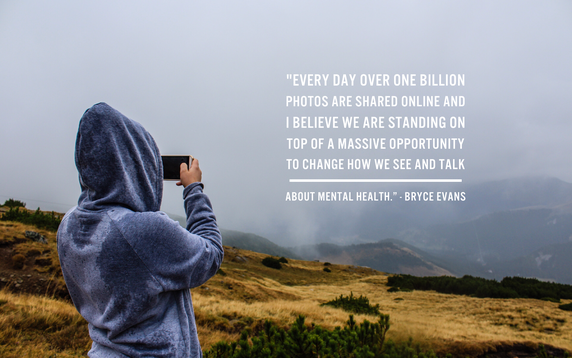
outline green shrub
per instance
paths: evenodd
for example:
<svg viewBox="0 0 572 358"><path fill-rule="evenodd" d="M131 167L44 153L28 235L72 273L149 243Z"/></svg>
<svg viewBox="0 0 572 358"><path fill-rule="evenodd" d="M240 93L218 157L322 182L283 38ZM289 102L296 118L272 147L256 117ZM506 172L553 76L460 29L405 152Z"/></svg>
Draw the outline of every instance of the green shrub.
<svg viewBox="0 0 572 358"><path fill-rule="evenodd" d="M486 297L493 298L525 298L546 299L558 301L561 299L572 299L572 285L544 282L532 278L512 277L505 277L501 282L468 275L458 278L448 276L432 277L419 277L403 274L405 275L395 275L388 278L388 286L397 287L402 291L405 289L428 290L432 290L443 293L466 295L482 298Z"/></svg>
<svg viewBox="0 0 572 358"><path fill-rule="evenodd" d="M223 270L219 268L216 274L218 274L222 276L226 276L226 274Z"/></svg>
<svg viewBox="0 0 572 358"><path fill-rule="evenodd" d="M326 262L325 261L324 266L329 266L332 264L330 262Z"/></svg>
<svg viewBox="0 0 572 358"><path fill-rule="evenodd" d="M361 295L357 298L353 296L353 291L349 296L344 297L343 294L331 301L321 304L321 306L331 306L336 308L340 308L346 311L355 313L360 314L365 314L377 316L381 314L379 310L379 303L373 306L369 303L369 299L365 296Z"/></svg>
<svg viewBox="0 0 572 358"><path fill-rule="evenodd" d="M279 260L272 257L267 257L262 260L262 264L268 267L276 269L281 269L281 264Z"/></svg>
<svg viewBox="0 0 572 358"><path fill-rule="evenodd" d="M323 270L324 272L328 272L328 273L332 271L327 267L326 266Z"/></svg>
<svg viewBox="0 0 572 358"><path fill-rule="evenodd" d="M223 341L217 343L209 350L204 352L204 358L237 358L241 357L264 358L274 357L283 358L292 357L309 358L328 357L383 358L413 357L404 355L400 356L392 355L386 357L385 352L393 352L404 351L400 345L395 345L392 341L385 342L385 337L389 326L389 316L385 315L380 316L377 323L371 323L366 320L358 326L351 314L344 329L337 327L333 330L327 330L317 326L306 327L304 316L300 315L288 330L277 327L271 322L267 321L259 332L249 338L249 331L243 331L239 340L230 344ZM433 353L417 352L416 355L420 358L431 358L435 357Z"/></svg>
<svg viewBox="0 0 572 358"><path fill-rule="evenodd" d="M3 214L0 218L0 220L5 221L15 221L20 222L26 224L33 225L41 229L45 229L51 231L56 232L61 222L61 220L52 210L51 214L45 214L41 212L39 207L33 214L26 210L21 210L17 207L12 207L9 211Z"/></svg>
<svg viewBox="0 0 572 358"><path fill-rule="evenodd" d="M281 257L277 260L281 263L283 263L287 264L288 262L288 261L285 257Z"/></svg>
<svg viewBox="0 0 572 358"><path fill-rule="evenodd" d="M555 356L551 355L547 352L545 347L543 344L539 344L537 353L535 356L535 358L555 358ZM570 353L568 351L564 351L563 357L565 358L569 358L570 357Z"/></svg>
<svg viewBox="0 0 572 358"><path fill-rule="evenodd" d="M558 308L562 310L568 311L572 311L572 303L567 303L569 304L565 304L559 305L559 307Z"/></svg>
<svg viewBox="0 0 572 358"><path fill-rule="evenodd" d="M27 205L24 202L10 198L11 199L6 200L2 206L6 206L11 208L18 207L24 207Z"/></svg>
<svg viewBox="0 0 572 358"><path fill-rule="evenodd" d="M304 316L300 315L289 329L280 328L267 320L259 330L244 330L237 341L228 343L224 341L220 341L204 352L204 358L288 358L292 357L301 358L337 357L370 358L438 358L434 351L423 351L419 344L415 344L411 338L407 341L402 343L396 343L385 337L390 327L389 316L381 314L375 324L365 320L359 326L351 314L344 328L337 327L331 331L318 326L306 326ZM540 344L536 357L541 358L551 358ZM451 358L453 355L443 353L442 357ZM565 352L564 357L569 357L569 353Z"/></svg>

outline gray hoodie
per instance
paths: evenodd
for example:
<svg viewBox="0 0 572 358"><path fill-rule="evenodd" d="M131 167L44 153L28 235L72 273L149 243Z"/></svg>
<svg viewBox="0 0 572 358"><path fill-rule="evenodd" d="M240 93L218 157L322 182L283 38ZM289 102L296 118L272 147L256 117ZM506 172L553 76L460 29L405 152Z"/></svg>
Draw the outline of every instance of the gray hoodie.
<svg viewBox="0 0 572 358"><path fill-rule="evenodd" d="M138 123L129 119L106 104L99 103L87 110L80 121L76 142L75 159L82 191L77 205L65 215L57 234L59 256L64 278L74 304L80 313L89 323L89 330L93 343L89 357L202 357L189 288L196 287L204 283L217 272L223 258L222 240L209 199L202 191L202 183L189 184L183 191L184 205L187 217L186 230L159 210L162 198L162 162L158 148L150 134Z"/></svg>

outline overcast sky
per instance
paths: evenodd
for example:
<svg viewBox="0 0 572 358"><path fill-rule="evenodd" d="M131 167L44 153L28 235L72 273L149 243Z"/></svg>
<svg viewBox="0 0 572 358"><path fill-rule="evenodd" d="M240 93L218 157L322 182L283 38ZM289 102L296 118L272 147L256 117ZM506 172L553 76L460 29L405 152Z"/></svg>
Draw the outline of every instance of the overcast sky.
<svg viewBox="0 0 572 358"><path fill-rule="evenodd" d="M221 227L262 234L287 247L317 239L328 221L324 217L353 218L365 208L356 203L291 203L284 200L288 191L395 191L391 184L344 184L289 183L291 178L458 178L467 183L529 175L548 175L572 182L572 100L572 3L568 1L328 1L154 2L0 1L0 202L10 197L28 202L28 207L64 212L76 204L80 192L74 161L74 145L78 122L85 109L102 100L142 125L153 135L163 154L189 153L200 159L206 191L212 200ZM465 129L371 130L294 130L285 128L286 116L465 116ZM286 137L356 137L441 137L465 139L463 150L425 152L405 150L336 151L288 150ZM465 171L288 171L286 158L338 158L441 158L464 159ZM350 86L294 87L288 74L331 74L372 74L456 74L464 74L464 87L376 87ZM285 105L287 96L385 95L404 96L464 96L466 105L458 108L346 107L296 108ZM162 210L182 216L181 189L166 181ZM389 209L392 203L378 203L367 210Z"/></svg>

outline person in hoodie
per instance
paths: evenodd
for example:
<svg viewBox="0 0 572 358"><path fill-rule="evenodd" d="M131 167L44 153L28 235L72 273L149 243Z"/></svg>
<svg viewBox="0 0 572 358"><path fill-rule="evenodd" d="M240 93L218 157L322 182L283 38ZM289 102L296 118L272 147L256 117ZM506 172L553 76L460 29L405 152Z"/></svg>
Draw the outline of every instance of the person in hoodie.
<svg viewBox="0 0 572 358"><path fill-rule="evenodd" d="M198 161L194 160L188 169L185 163L181 167L181 181L176 184L184 186L183 195L187 220L185 229L160 210L163 185L163 169L159 150L152 137L140 124L129 119L105 103L99 103L87 110L80 121L75 150L75 161L82 190L76 207L67 212L60 225L57 235L59 257L64 278L74 305L89 324L89 332L93 343L88 355L92 357L202 357L202 352L198 340L190 289L203 284L218 271L223 258L222 239L210 201L204 193Z"/></svg>

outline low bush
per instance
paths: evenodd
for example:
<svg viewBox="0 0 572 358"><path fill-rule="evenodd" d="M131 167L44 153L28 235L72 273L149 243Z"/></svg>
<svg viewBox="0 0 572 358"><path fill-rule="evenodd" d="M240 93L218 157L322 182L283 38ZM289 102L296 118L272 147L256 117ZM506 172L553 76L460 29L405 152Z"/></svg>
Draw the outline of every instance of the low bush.
<svg viewBox="0 0 572 358"><path fill-rule="evenodd" d="M327 267L326 266L323 270L324 272L328 272L328 273L332 271Z"/></svg>
<svg viewBox="0 0 572 358"><path fill-rule="evenodd" d="M2 206L6 206L11 208L18 207L24 207L27 205L24 202L10 198L11 199L6 200Z"/></svg>
<svg viewBox="0 0 572 358"><path fill-rule="evenodd" d="M265 266L276 269L281 269L282 267L282 266L279 260L275 258L271 257L267 257L262 260L262 264Z"/></svg>
<svg viewBox="0 0 572 358"><path fill-rule="evenodd" d="M275 326L272 322L267 320L259 330L254 330L245 329L237 341L229 343L222 340L203 353L205 358L288 358L292 357L303 358L337 357L370 358L435 358L439 357L431 350L423 351L419 344L415 344L411 338L403 343L395 343L390 339L386 339L386 334L390 327L389 316L381 314L375 324L365 320L358 325L351 314L344 328L337 327L331 331L315 325L307 326L303 315L299 316L289 329L285 329ZM536 358L555 358L549 354L541 343L536 351ZM443 353L442 357L451 358L453 355ZM564 352L564 358L570 358L569 352Z"/></svg>
<svg viewBox="0 0 572 358"><path fill-rule="evenodd" d="M461 278L457 278L448 276L432 277L419 277L402 274L388 277L388 286L397 287L402 291L405 289L426 290L433 290L442 293L468 295L483 298L530 298L559 301L561 299L572 299L572 285L544 282L532 278L512 277L506 277L501 281L492 280L466 275Z"/></svg>
<svg viewBox="0 0 572 358"><path fill-rule="evenodd" d="M51 231L56 232L61 222L61 220L52 210L51 214L45 214L38 208L33 214L26 210L25 209L21 210L17 207L12 207L9 211L3 214L0 218L0 220L5 221L15 221L20 222L26 224L33 225L41 229L45 229Z"/></svg>
<svg viewBox="0 0 572 358"><path fill-rule="evenodd" d="M340 308L346 311L359 314L365 314L377 316L381 315L379 308L379 303L374 306L370 304L369 299L365 296L361 295L358 297L353 296L353 292L351 292L350 296L343 297L343 293L340 297L325 303L321 304L321 306L331 306L336 308Z"/></svg>
<svg viewBox="0 0 572 358"><path fill-rule="evenodd" d="M249 338L249 331L243 331L239 340L230 344L223 341L216 344L204 353L205 358L237 358L242 357L263 358L274 357L282 358L293 357L317 358L322 357L360 357L382 358L413 357L413 355L400 355L396 352L414 352L420 358L437 357L431 352L409 351L401 345L397 345L390 341L385 342L385 337L389 326L389 316L381 315L376 323L371 323L366 320L358 326L351 314L344 329L337 327L333 330L327 330L317 326L306 327L305 317L300 315L288 330L276 327L272 322L266 321L261 331Z"/></svg>
<svg viewBox="0 0 572 358"><path fill-rule="evenodd" d="M281 257L277 260L281 263L283 263L287 264L288 262L288 261L285 257Z"/></svg>

